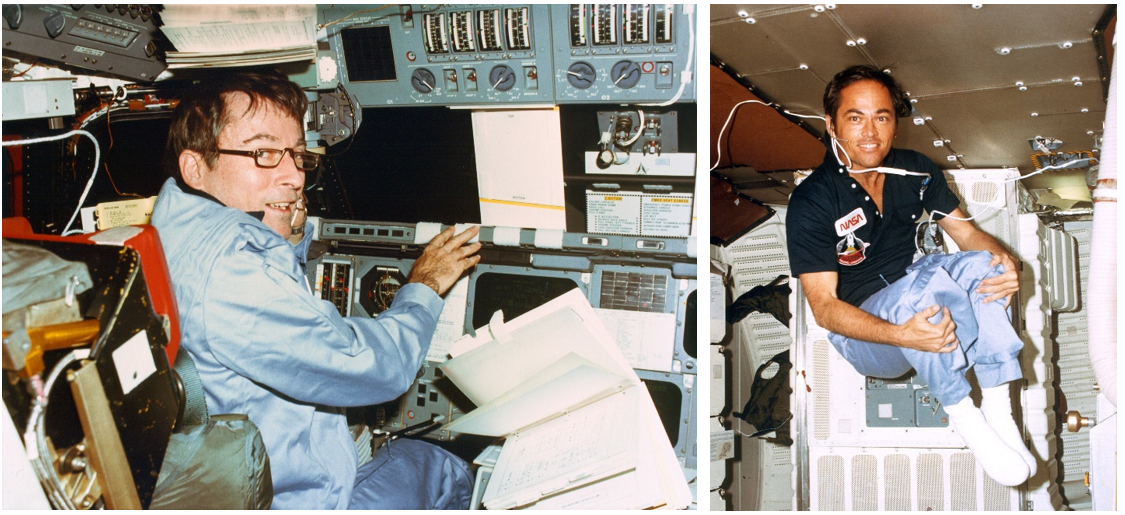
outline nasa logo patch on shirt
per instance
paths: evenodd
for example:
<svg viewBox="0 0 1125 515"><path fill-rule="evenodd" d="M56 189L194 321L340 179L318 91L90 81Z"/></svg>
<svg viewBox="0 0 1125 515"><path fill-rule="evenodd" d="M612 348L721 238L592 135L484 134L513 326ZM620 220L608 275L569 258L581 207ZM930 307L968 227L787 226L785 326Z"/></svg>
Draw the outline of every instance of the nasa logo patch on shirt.
<svg viewBox="0 0 1125 515"><path fill-rule="evenodd" d="M838 236L844 236L853 232L868 223L862 208L857 208L835 222L835 228Z"/></svg>
<svg viewBox="0 0 1125 515"><path fill-rule="evenodd" d="M861 207L856 209L836 221L835 226L837 234L845 238L838 242L836 249L838 256L838 263L847 266L854 266L865 260L865 250L870 244L862 241L855 235L855 231L866 224L867 220Z"/></svg>

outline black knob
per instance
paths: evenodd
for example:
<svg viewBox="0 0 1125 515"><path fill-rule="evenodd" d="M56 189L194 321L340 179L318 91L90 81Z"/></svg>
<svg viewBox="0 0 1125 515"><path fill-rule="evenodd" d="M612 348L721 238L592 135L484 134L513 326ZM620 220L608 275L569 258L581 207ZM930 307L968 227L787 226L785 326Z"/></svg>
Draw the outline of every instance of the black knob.
<svg viewBox="0 0 1125 515"><path fill-rule="evenodd" d="M610 74L614 85L623 89L629 89L636 85L640 80L642 73L640 67L635 62L627 60L617 62L612 68Z"/></svg>
<svg viewBox="0 0 1125 515"><path fill-rule="evenodd" d="M48 34L51 38L55 38L62 32L65 27L66 21L65 17L60 13L56 12L46 17L43 22Z"/></svg>
<svg viewBox="0 0 1125 515"><path fill-rule="evenodd" d="M7 4L3 6L3 17L7 23L9 29L14 30L19 28L22 22L22 10L19 4Z"/></svg>
<svg viewBox="0 0 1125 515"><path fill-rule="evenodd" d="M495 66L490 70L489 77L489 81L493 88L499 91L509 91L516 85L516 76L514 72L509 66L501 64Z"/></svg>
<svg viewBox="0 0 1125 515"><path fill-rule="evenodd" d="M596 73L593 67L588 63L580 61L571 65L567 71L567 81L573 87L579 89L586 89L592 86L596 78Z"/></svg>
<svg viewBox="0 0 1125 515"><path fill-rule="evenodd" d="M411 86L420 93L427 94L434 91L436 80L434 75L428 70L424 68L419 68L412 73L411 82Z"/></svg>

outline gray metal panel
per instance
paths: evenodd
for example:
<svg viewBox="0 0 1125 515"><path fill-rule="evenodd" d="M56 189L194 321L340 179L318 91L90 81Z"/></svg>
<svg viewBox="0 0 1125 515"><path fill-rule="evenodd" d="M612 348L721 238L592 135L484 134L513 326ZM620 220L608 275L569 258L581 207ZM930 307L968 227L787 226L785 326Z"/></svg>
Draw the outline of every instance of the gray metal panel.
<svg viewBox="0 0 1125 515"><path fill-rule="evenodd" d="M689 59L688 52L692 36L686 9L695 9L691 18L695 23L694 45L697 50L701 44L697 6L680 4L651 4L649 18L654 25L658 8L672 7L672 41L664 44L656 43L653 31L655 27L650 28L650 44L624 44L622 33L617 44L605 46L594 45L588 40L585 45L572 45L570 32L577 13L574 9L585 6L586 26L590 25L591 9L603 4L566 4L550 6L553 37L554 76L557 103L586 103L659 102L671 100L679 90L681 77ZM618 87L611 76L612 67L625 60L637 62L641 69L640 82L629 88ZM567 80L570 67L580 62L590 65L597 74L590 88L580 89L573 86ZM694 76L677 101L694 101L699 78ZM624 21L623 16L624 5L615 5L619 28ZM662 64L671 66L668 75L659 74ZM689 72L694 73L698 67L694 60Z"/></svg>
<svg viewBox="0 0 1125 515"><path fill-rule="evenodd" d="M48 80L24 81L5 81L2 86L3 98L3 120L8 121L27 119L69 116L74 115L75 110L71 79L52 79Z"/></svg>

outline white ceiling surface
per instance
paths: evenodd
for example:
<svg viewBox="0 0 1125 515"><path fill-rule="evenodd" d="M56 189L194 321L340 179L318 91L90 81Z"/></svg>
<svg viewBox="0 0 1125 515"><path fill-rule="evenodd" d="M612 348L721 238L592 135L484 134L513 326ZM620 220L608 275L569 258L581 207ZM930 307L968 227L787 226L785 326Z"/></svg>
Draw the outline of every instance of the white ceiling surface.
<svg viewBox="0 0 1125 515"><path fill-rule="evenodd" d="M755 91L796 113L823 116L822 97L825 86L835 73L852 64L869 64L889 70L914 100L915 115L928 120L920 127L910 119L900 119L896 146L924 152L942 168L986 168L1018 166L1024 174L1034 171L1028 139L1038 136L1054 137L1066 143L1059 151L1092 150L1094 134L1101 136L1106 108L1092 33L1106 5L986 5L977 10L969 5L841 5L818 12L814 5L794 6L737 4L711 6L711 53L756 87ZM756 23L746 23L738 11L745 11ZM823 122L809 121L816 130L824 131ZM949 140L942 147L935 147L934 140ZM1022 81L1028 89L1020 92L1016 81ZM1078 77L1083 85L1075 87L1072 78ZM847 45L863 37L865 44ZM999 52L1002 48L1012 49L1005 56Z"/></svg>

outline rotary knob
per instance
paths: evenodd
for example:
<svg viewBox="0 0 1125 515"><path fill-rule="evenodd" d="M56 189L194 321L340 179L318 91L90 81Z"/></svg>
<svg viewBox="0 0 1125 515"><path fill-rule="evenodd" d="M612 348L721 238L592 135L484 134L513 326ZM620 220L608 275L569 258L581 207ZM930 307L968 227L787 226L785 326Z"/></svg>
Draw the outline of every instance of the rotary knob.
<svg viewBox="0 0 1125 515"><path fill-rule="evenodd" d="M516 85L516 76L513 70L508 65L496 65L491 70L489 74L489 82L493 88L499 91L509 91Z"/></svg>
<svg viewBox="0 0 1125 515"><path fill-rule="evenodd" d="M626 60L618 62L612 67L610 77L614 85L623 89L628 89L634 87L640 80L642 72L638 64L632 61Z"/></svg>
<svg viewBox="0 0 1125 515"><path fill-rule="evenodd" d="M434 86L436 82L435 76L428 70L424 68L419 68L412 73L411 80L411 86L420 93L425 94L431 93L435 90Z"/></svg>
<svg viewBox="0 0 1125 515"><path fill-rule="evenodd" d="M567 71L567 80L570 85L577 89L586 89L592 86L596 78L596 73L593 67L588 63L579 61L572 64Z"/></svg>

